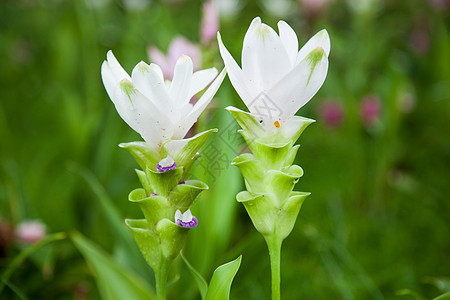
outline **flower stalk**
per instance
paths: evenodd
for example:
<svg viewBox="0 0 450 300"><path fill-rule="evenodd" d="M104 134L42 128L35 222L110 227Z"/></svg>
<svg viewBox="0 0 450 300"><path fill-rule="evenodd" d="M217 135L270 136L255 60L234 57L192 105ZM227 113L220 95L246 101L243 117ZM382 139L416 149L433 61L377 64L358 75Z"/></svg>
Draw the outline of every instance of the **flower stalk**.
<svg viewBox="0 0 450 300"><path fill-rule="evenodd" d="M172 81L166 81L161 67L153 63L149 65L141 61L133 70L131 76L121 67L110 50L102 66L102 77L105 87L119 114L128 125L141 135L145 142L125 143L118 145L131 153L140 167L136 172L142 186L129 193L129 201L140 205L144 219L126 219L125 222L132 232L143 256L155 273L157 296L158 300L166 300L166 284L171 264L178 255L184 246L189 230L197 226L198 220L192 215L190 208L199 194L209 186L198 180L189 180L189 171L192 165L199 156L198 152L208 138L216 129L207 130L190 138L183 139L202 112L213 98L225 75L225 70L220 73L214 68L194 72L192 58L182 54L175 63ZM193 96L207 88L195 104L190 103Z"/></svg>
<svg viewBox="0 0 450 300"><path fill-rule="evenodd" d="M240 132L252 153L244 153L235 158L231 163L239 168L244 178L246 190L237 194L236 199L243 204L256 230L264 236L269 250L272 276L272 299L280 300L281 294L280 290L281 278L280 266L281 262L281 246L283 241L291 232L295 224L298 214L305 199L310 193L293 191L294 186L303 175L303 168L293 163L299 146L295 144L305 128L316 121L294 115L297 111L310 100L323 84L328 70L328 57L330 50L330 41L326 30L322 30L313 37L299 50L297 36L293 29L283 20L278 23L279 35L257 17L252 22L244 38L242 57L242 68L238 65L226 48L218 34L219 49L232 84L250 112L246 112L233 107L227 108L242 128Z"/></svg>
<svg viewBox="0 0 450 300"><path fill-rule="evenodd" d="M166 286L169 270L170 264L167 260L163 259L159 269L155 270L156 291L158 300L165 300L166 298Z"/></svg>
<svg viewBox="0 0 450 300"><path fill-rule="evenodd" d="M271 280L272 300L281 300L281 251L282 241L277 237L276 233L273 235L265 238L269 251L271 271Z"/></svg>

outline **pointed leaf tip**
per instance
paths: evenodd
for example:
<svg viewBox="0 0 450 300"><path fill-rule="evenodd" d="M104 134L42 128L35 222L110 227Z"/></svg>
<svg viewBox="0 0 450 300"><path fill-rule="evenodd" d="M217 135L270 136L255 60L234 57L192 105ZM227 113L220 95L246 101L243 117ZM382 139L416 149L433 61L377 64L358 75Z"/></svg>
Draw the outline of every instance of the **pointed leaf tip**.
<svg viewBox="0 0 450 300"><path fill-rule="evenodd" d="M242 258L242 254L238 258L219 267L214 271L206 296L206 300L224 300L229 299L230 291L232 282L240 266Z"/></svg>

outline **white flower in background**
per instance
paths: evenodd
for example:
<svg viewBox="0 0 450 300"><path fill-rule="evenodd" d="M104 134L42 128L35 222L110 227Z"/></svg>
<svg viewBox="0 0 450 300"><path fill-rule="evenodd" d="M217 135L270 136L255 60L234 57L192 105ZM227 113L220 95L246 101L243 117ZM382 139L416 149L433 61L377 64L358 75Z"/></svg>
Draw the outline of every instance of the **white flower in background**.
<svg viewBox="0 0 450 300"><path fill-rule="evenodd" d="M261 2L266 12L273 16L281 17L285 16L284 17L292 14L296 14L297 12L294 2L293 2L289 0L264 0Z"/></svg>
<svg viewBox="0 0 450 300"><path fill-rule="evenodd" d="M261 124L266 130L273 131L287 123L303 105L307 103L317 92L325 80L328 68L328 57L330 50L330 40L326 30L322 30L309 40L299 51L297 36L293 29L284 21L278 21L279 35L270 27L263 23L258 16L252 22L244 38L241 62L243 67L241 69L225 47L218 33L218 39L220 51L231 82L233 86L251 113L259 118Z"/></svg>
<svg viewBox="0 0 450 300"><path fill-rule="evenodd" d="M193 69L194 71L198 70L201 66L202 58L201 50L199 46L191 42L182 36L178 36L173 39L170 44L166 55L162 53L159 49L154 46L150 46L147 51L149 57L152 62L160 66L162 70L165 79L172 80L174 74L174 70L176 63L181 55L187 55L192 59L193 63Z"/></svg>
<svg viewBox="0 0 450 300"><path fill-rule="evenodd" d="M243 1L237 0L212 0L219 13L220 17L227 18L233 17L237 15L238 12L242 9L244 5Z"/></svg>
<svg viewBox="0 0 450 300"><path fill-rule="evenodd" d="M15 234L19 242L26 244L33 244L38 242L46 236L46 228L44 224L42 222L38 221L25 221L21 223L20 223L16 229Z"/></svg>
<svg viewBox="0 0 450 300"><path fill-rule="evenodd" d="M107 60L103 62L101 70L103 83L121 118L134 130L139 133L150 146L157 149L166 141L173 139L182 139L197 120L199 116L212 99L224 78L225 74L225 69L217 76L218 71L214 68L206 69L193 73L193 65L190 57L183 55L176 62L173 81L165 83L161 68L153 63L149 65L143 62L138 63L134 68L130 77L118 62L110 50L107 54ZM188 103L191 98L211 84L195 104Z"/></svg>
<svg viewBox="0 0 450 300"><path fill-rule="evenodd" d="M140 11L145 9L149 6L150 2L150 0L124 0L123 3L124 6L127 10L132 11Z"/></svg>

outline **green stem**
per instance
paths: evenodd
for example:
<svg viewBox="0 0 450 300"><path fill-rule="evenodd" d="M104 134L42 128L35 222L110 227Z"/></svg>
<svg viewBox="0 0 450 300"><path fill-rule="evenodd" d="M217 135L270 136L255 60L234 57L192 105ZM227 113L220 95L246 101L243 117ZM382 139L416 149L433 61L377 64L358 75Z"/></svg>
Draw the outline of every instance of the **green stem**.
<svg viewBox="0 0 450 300"><path fill-rule="evenodd" d="M272 296L272 300L280 300L281 298L280 286L281 284L280 266L281 256L281 249L282 241L275 232L273 235L266 237L266 242L268 246L270 258L271 270L271 274Z"/></svg>
<svg viewBox="0 0 450 300"><path fill-rule="evenodd" d="M166 286L170 264L168 260L164 258L161 259L162 262L159 270L155 271L156 286L157 298L159 300L165 300L166 298Z"/></svg>

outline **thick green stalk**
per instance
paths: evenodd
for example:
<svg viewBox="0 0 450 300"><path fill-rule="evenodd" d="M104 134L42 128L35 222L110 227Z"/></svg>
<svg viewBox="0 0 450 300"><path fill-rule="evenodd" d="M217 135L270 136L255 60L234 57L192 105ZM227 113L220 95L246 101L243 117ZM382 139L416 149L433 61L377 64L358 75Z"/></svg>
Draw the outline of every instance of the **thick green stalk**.
<svg viewBox="0 0 450 300"><path fill-rule="evenodd" d="M281 249L282 241L279 236L275 233L270 236L266 236L266 242L269 250L271 269L271 274L272 296L272 300L280 300L281 298L280 285L281 287L281 264L280 266L281 260Z"/></svg>
<svg viewBox="0 0 450 300"><path fill-rule="evenodd" d="M170 264L170 263L167 259L163 258L161 260L162 262L160 267L159 270L155 270L156 287L157 297L158 300L166 300L166 286L168 275Z"/></svg>

